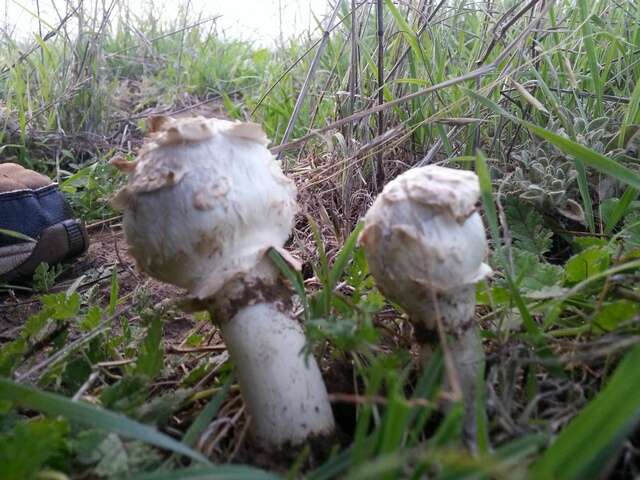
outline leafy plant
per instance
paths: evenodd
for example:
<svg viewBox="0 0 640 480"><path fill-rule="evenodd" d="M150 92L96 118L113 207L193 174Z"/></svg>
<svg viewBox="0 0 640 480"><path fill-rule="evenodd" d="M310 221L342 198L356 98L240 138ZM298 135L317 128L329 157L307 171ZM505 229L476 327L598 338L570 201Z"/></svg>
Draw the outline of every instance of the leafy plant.
<svg viewBox="0 0 640 480"><path fill-rule="evenodd" d="M525 250L541 258L548 253L552 245L552 231L545 227L544 217L534 208L524 203L512 199L507 204L505 208L505 213L510 233L513 238L515 246L523 250Z"/></svg>
<svg viewBox="0 0 640 480"><path fill-rule="evenodd" d="M47 468L54 470L62 468L70 453L68 442L70 430L68 422L63 419L51 419L43 418L37 419L23 420L16 422L10 430L5 430L0 436L0 461L3 467L3 478L10 480L21 480L27 478L33 478L39 472Z"/></svg>
<svg viewBox="0 0 640 480"><path fill-rule="evenodd" d="M63 271L63 267L60 265L56 265L50 266L45 263L41 263L36 269L33 276L33 287L35 291L42 292L47 292L52 288L56 280Z"/></svg>
<svg viewBox="0 0 640 480"><path fill-rule="evenodd" d="M76 173L72 174L61 183L60 188L66 195L70 202L75 214L86 221L106 219L115 215L109 203L111 197L124 182L123 178L116 169L104 162L99 161L87 166L79 168Z"/></svg>

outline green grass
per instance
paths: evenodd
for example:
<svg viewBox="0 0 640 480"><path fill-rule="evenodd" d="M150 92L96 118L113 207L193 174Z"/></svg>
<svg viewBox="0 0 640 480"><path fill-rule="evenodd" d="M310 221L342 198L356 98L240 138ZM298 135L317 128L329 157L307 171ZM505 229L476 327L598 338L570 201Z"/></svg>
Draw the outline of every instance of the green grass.
<svg viewBox="0 0 640 480"><path fill-rule="evenodd" d="M298 98L319 44L321 29L268 48L216 37L212 19L197 17L184 8L176 19L162 20L153 12L137 17L122 4L122 18L84 8L69 20L81 23L79 33L18 41L7 36L0 44L0 161L15 161L56 178L80 217L119 232L119 219L108 200L125 180L107 161L115 155L134 157L150 115L193 112L261 122L274 147L281 143L298 99L301 107L281 158L286 172L298 181L303 212L291 247L307 261L316 280L306 281L273 251L270 255L297 292L310 345L330 379L330 393L348 395L335 403L343 431L342 439L320 457L304 447L287 461L260 458L252 451L230 360L209 347L217 327L196 313L193 328L179 337L170 336L170 321L185 314L164 303L126 265L101 264L65 284L58 270L41 269L31 290L37 308L24 309L23 327L0 345L0 457L6 478L378 478L635 478L640 468L638 449L638 341L640 310L640 127L640 10L634 2L560 0L522 10L528 3L505 0L486 2L384 2L384 119L387 132L378 138L377 111L378 75L375 3L342 1L305 97ZM491 246L492 278L477 287L477 316L489 360L482 383L489 408L476 455L463 446L461 405L438 409L444 368L440 353L421 366L409 350L414 341L406 317L377 290L357 241L359 220L376 194L374 159L382 152L387 181L411 166L434 163L475 170L480 178L484 218Z"/></svg>

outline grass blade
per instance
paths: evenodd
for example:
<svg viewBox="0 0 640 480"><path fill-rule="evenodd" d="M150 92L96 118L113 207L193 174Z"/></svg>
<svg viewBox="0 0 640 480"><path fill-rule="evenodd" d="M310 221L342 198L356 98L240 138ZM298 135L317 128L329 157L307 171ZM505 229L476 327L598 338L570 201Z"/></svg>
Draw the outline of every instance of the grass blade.
<svg viewBox="0 0 640 480"><path fill-rule="evenodd" d="M346 449L327 461L316 469L310 472L306 476L306 480L328 480L336 478L342 473L348 469L351 464L351 455L352 453L350 449Z"/></svg>
<svg viewBox="0 0 640 480"><path fill-rule="evenodd" d="M640 360L640 346L636 346L625 357L606 386L569 424L560 434L554 443L533 466L531 472L531 478L561 478L566 480L588 478L601 478L627 436L635 427L640 419L640 389L636 388L640 381L640 369L636 368Z"/></svg>
<svg viewBox="0 0 640 480"><path fill-rule="evenodd" d="M616 161L609 158L576 142L528 122L523 122L527 128L537 135L547 140L563 151L573 156L581 161L585 164L622 182L636 189L640 189L640 174L639 174Z"/></svg>
<svg viewBox="0 0 640 480"><path fill-rule="evenodd" d="M595 116L600 117L603 113L602 101L603 91L603 83L600 76L600 67L598 63L597 55L592 33L588 6L591 2L587 3L587 0L578 0L578 5L582 23L583 43L586 50L587 58L592 80L592 84L596 96L596 100L593 105L595 110Z"/></svg>
<svg viewBox="0 0 640 480"><path fill-rule="evenodd" d="M511 79L511 82L516 89L524 99L526 101L537 110L538 110L548 115L549 113L542 103L536 98L522 85L513 79Z"/></svg>
<svg viewBox="0 0 640 480"><path fill-rule="evenodd" d="M620 200L613 211L608 218L600 220L605 220L604 225L604 232L606 235L610 235L618 224L626 214L628 211L630 204L638 198L638 191L630 187L624 192L624 193Z"/></svg>
<svg viewBox="0 0 640 480"><path fill-rule="evenodd" d="M331 289L335 288L343 273L347 263L351 259L359 234L362 229L364 224L360 222L349 236L335 259L329 275L329 285Z"/></svg>
<svg viewBox="0 0 640 480"><path fill-rule="evenodd" d="M577 180L586 220L590 233L595 233L595 225L593 209L593 205L590 192L586 170L582 161L576 158L574 160L577 173Z"/></svg>
<svg viewBox="0 0 640 480"><path fill-rule="evenodd" d="M497 249L501 246L501 237L499 227L498 216L493 198L491 177L489 171L486 157L483 152L478 151L476 157L476 170L479 180L481 197L486 218L489 225L489 229L494 242L494 248Z"/></svg>
<svg viewBox="0 0 640 480"><path fill-rule="evenodd" d="M621 149L625 147L626 143L627 132L631 126L640 122L640 81L636 81L636 84L632 93L629 104L622 123L618 136L619 141L618 145Z"/></svg>
<svg viewBox="0 0 640 480"><path fill-rule="evenodd" d="M0 235L4 235L13 238L21 240L32 243L36 243L36 240L27 235L21 233L16 231L0 228Z"/></svg>
<svg viewBox="0 0 640 480"><path fill-rule="evenodd" d="M182 442L186 445L193 446L200 435L216 415L220 407L227 396L229 390L234 380L233 375L231 375L224 384L221 389L211 400L203 410L199 414L195 421L191 425L183 437Z"/></svg>
<svg viewBox="0 0 640 480"><path fill-rule="evenodd" d="M130 480L279 480L281 477L256 468L232 465L220 465L222 466L200 467L195 467L171 471L167 471L157 472L130 477Z"/></svg>
<svg viewBox="0 0 640 480"><path fill-rule="evenodd" d="M18 384L5 378L0 378L0 400L8 401L20 406L43 412L49 415L62 415L71 421L121 435L125 437L138 440L185 456L202 463L209 464L210 462L201 454L193 450L186 445L168 436L149 426L134 421L123 415L99 408L83 402L76 402L58 395L38 390Z"/></svg>
<svg viewBox="0 0 640 480"><path fill-rule="evenodd" d="M293 269L282 257L275 249L271 248L267 253L270 258L281 272L293 286L303 305L306 319L308 319L309 311L308 299L301 274Z"/></svg>

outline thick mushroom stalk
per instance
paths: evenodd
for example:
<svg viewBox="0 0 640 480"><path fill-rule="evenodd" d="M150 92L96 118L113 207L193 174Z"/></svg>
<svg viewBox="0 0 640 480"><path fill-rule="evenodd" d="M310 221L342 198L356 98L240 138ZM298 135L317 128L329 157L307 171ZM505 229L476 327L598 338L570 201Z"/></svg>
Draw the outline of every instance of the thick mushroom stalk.
<svg viewBox="0 0 640 480"><path fill-rule="evenodd" d="M473 444L476 432L475 401L476 380L484 365L484 354L479 334L474 321L475 299L475 284L490 272L489 266L484 263L488 250L484 227L476 208L480 193L478 179L474 173L435 166L410 169L387 184L364 218L365 225L359 240L365 251L370 270L382 292L390 299L404 308L414 323L418 341L426 352L438 339L439 323L449 338L448 343L465 405L465 437L468 443Z"/></svg>
<svg viewBox="0 0 640 480"><path fill-rule="evenodd" d="M130 173L127 184L115 197L113 203L124 211L123 224L130 251L141 270L160 280L187 289L201 308L207 308L220 327L230 355L236 366L240 389L252 419L251 432L258 445L269 450L298 445L314 437L329 435L334 431L334 421L325 386L315 359L302 351L306 341L303 330L292 314L291 292L266 254L271 247L295 263L282 248L291 232L297 206L295 184L286 177L266 147L267 138L259 125L204 118L176 119L161 117L152 120L152 132L135 162L114 161L117 167Z"/></svg>

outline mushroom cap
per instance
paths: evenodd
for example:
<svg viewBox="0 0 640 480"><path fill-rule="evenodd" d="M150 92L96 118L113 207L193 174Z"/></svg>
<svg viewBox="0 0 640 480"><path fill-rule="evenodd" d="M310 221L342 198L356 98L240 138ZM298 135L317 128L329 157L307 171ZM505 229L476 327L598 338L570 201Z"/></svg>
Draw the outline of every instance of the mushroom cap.
<svg viewBox="0 0 640 480"><path fill-rule="evenodd" d="M129 173L128 183L113 199L113 205L124 210L123 224L130 251L141 269L157 279L185 288L200 299L213 295L232 279L250 272L260 261L270 247L281 249L290 234L296 211L296 186L282 172L278 163L266 147L268 141L260 125L200 117L181 119L161 117L151 121L152 132L142 148L136 162L125 166L120 158L114 165Z"/></svg>
<svg viewBox="0 0 640 480"><path fill-rule="evenodd" d="M484 262L488 252L485 230L476 206L480 195L478 177L472 172L429 165L425 167L410 169L388 183L376 199L364 218L364 227L358 242L364 247L370 270L383 293L410 311L416 311L424 301L424 294L429 291L446 292L470 285L485 277L491 270Z"/></svg>

